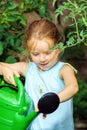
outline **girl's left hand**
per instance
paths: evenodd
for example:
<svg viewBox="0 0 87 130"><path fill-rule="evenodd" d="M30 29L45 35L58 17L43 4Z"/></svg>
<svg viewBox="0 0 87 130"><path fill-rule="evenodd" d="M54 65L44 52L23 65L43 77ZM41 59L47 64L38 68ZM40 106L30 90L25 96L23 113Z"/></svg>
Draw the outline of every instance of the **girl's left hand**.
<svg viewBox="0 0 87 130"><path fill-rule="evenodd" d="M39 112L38 106L36 106L35 109L36 112ZM48 114L44 114L44 112L42 118L45 119L47 115Z"/></svg>

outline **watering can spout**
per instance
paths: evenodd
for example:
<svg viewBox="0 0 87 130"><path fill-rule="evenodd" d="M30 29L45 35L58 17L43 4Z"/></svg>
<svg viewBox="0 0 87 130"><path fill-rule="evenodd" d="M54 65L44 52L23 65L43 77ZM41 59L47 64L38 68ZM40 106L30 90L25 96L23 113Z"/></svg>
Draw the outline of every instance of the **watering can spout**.
<svg viewBox="0 0 87 130"><path fill-rule="evenodd" d="M26 120L27 123L28 121L28 126L32 121L34 118L35 120L35 116L36 118L39 113L35 111L33 111L27 115L25 120Z"/></svg>

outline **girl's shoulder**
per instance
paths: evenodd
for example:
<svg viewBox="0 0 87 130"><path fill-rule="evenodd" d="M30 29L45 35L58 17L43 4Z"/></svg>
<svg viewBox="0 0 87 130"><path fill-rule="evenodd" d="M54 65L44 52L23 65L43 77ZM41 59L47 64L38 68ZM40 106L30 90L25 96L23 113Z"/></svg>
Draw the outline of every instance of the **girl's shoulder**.
<svg viewBox="0 0 87 130"><path fill-rule="evenodd" d="M70 68L76 73L77 73L77 69L76 71L75 67L72 67L74 66L69 63L65 62L61 62L60 65L61 63L61 67Z"/></svg>
<svg viewBox="0 0 87 130"><path fill-rule="evenodd" d="M72 69L76 74L77 72L77 70L69 63L61 61L60 61L55 65L54 69L58 70L59 74L60 72L63 68L68 68Z"/></svg>

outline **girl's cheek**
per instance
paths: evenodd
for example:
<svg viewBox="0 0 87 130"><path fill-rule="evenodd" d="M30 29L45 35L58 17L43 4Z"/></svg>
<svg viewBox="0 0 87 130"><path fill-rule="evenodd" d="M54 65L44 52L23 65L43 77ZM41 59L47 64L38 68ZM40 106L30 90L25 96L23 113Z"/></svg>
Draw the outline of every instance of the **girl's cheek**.
<svg viewBox="0 0 87 130"><path fill-rule="evenodd" d="M37 63L39 61L39 57L35 57L33 56L31 57L32 61Z"/></svg>
<svg viewBox="0 0 87 130"><path fill-rule="evenodd" d="M50 61L53 61L54 60L54 56L51 56L50 59Z"/></svg>
<svg viewBox="0 0 87 130"><path fill-rule="evenodd" d="M50 60L54 60L54 59L58 58L58 53L56 52L50 56Z"/></svg>

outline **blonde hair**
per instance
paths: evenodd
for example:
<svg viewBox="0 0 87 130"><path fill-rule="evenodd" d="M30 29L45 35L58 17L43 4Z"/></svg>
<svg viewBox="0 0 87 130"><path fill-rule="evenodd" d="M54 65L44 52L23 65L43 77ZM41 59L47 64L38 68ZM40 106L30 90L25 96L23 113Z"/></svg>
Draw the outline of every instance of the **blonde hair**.
<svg viewBox="0 0 87 130"><path fill-rule="evenodd" d="M53 42L53 46L54 46L59 43L59 42L63 40L55 24L50 21L46 19L39 19L41 20L37 20L33 22L28 26L27 27L25 34L25 42L23 44L24 49L25 47L25 51L23 53L23 58L24 56L23 60L26 61L31 61L30 52L33 47L34 46L36 41L39 40L41 40L45 38L49 39Z"/></svg>
<svg viewBox="0 0 87 130"><path fill-rule="evenodd" d="M36 40L41 40L45 38L48 38L52 40L55 46L60 40L61 42L61 38L57 28L55 24L50 21L46 19L39 19L41 20L37 20L30 24L26 31L26 35L27 45L27 49L29 49L29 44L32 40L32 38L34 43L34 39L35 40L38 39ZM32 44L33 46L33 43Z"/></svg>

